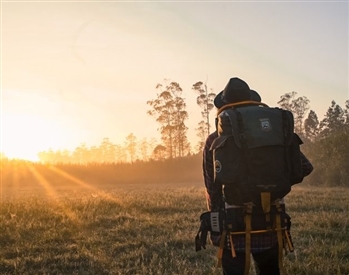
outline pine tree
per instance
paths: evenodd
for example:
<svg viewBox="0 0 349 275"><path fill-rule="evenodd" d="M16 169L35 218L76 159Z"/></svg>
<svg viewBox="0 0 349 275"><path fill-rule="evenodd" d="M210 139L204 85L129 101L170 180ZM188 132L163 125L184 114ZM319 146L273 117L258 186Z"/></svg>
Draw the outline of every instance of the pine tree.
<svg viewBox="0 0 349 275"><path fill-rule="evenodd" d="M310 140L313 141L315 140L319 132L319 121L315 111L311 110L310 111L307 118L304 122L305 137Z"/></svg>
<svg viewBox="0 0 349 275"><path fill-rule="evenodd" d="M343 129L343 126L345 126L346 119L345 118L345 114L342 108L333 100L332 99L331 105L328 109L323 120L320 122L321 136L322 137L326 137L330 135L338 132Z"/></svg>

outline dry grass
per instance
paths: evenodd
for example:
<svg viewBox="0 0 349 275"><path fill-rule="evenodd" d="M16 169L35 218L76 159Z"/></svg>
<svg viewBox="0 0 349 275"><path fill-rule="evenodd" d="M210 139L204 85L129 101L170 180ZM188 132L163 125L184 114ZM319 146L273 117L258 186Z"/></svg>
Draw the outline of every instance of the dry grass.
<svg viewBox="0 0 349 275"><path fill-rule="evenodd" d="M0 214L0 274L162 274L199 274L221 274L221 270L216 267L216 248L211 246L206 250L195 253L194 240L199 225L198 220L200 213L206 210L202 184L183 184L174 185L164 184L144 185L140 184L99 187L99 189L82 187L71 190L67 187L54 189L48 186L23 190L19 187L7 189L3 187ZM285 265L290 274L325 275L349 274L348 216L349 204L349 189L331 188L314 188L301 186L295 188L287 198L289 214L292 216L293 226L292 230L296 251L285 258Z"/></svg>

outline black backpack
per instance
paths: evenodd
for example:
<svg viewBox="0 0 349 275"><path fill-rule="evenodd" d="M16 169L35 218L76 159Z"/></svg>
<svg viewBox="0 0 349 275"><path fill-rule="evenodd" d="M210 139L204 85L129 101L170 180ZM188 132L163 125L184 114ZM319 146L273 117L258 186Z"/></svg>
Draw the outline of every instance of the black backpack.
<svg viewBox="0 0 349 275"><path fill-rule="evenodd" d="M215 172L215 182L222 184L225 200L228 204L239 205L250 202L256 205L261 205L261 194L268 194L267 198L272 202L283 197L289 193L293 184L301 182L303 178L300 147L301 140L294 132L294 121L292 112L278 108L271 108L263 104L250 106L231 107L221 110L217 118L217 128L218 136L214 141L211 147L213 151Z"/></svg>

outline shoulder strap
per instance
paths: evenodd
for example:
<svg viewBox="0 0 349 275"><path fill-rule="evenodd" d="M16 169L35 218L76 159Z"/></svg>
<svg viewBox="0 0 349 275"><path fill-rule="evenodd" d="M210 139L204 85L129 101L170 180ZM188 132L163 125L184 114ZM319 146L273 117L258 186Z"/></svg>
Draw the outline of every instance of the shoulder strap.
<svg viewBox="0 0 349 275"><path fill-rule="evenodd" d="M259 105L267 107L270 107L266 104L261 102L255 101L244 101L240 102L227 104L222 107L219 110L218 108L217 115L218 115L224 110L228 108L234 107L238 107L244 105L253 105L257 106Z"/></svg>

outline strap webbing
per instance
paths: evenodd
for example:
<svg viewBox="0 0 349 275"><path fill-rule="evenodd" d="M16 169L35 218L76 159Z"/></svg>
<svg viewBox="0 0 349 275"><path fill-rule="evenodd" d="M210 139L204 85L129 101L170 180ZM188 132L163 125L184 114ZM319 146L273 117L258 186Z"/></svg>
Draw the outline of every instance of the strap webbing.
<svg viewBox="0 0 349 275"><path fill-rule="evenodd" d="M231 248L232 257L235 258L236 256L236 252L234 246L232 235L230 234L229 236Z"/></svg>
<svg viewBox="0 0 349 275"><path fill-rule="evenodd" d="M270 212L271 204L271 193L269 192L261 192L261 202L263 211L265 214Z"/></svg>
<svg viewBox="0 0 349 275"><path fill-rule="evenodd" d="M285 268L284 270L283 261L283 235L282 237L283 230L281 227L281 215L280 215L282 211L279 201L277 200L275 203L277 209L276 218L276 226L278 245L278 261L279 267L281 274L285 275L287 274Z"/></svg>
<svg viewBox="0 0 349 275"><path fill-rule="evenodd" d="M294 248L293 243L290 236L290 232L286 229L285 230L286 240L288 245L289 251L292 252L294 251Z"/></svg>
<svg viewBox="0 0 349 275"><path fill-rule="evenodd" d="M251 241L251 234L252 228L251 224L252 214L253 204L251 203L249 203L245 205L246 209L245 220L245 265L244 275L248 275L249 273L250 267L250 263Z"/></svg>
<svg viewBox="0 0 349 275"><path fill-rule="evenodd" d="M231 235L232 231L232 224L230 224L228 225L229 231L229 237L231 249L232 257L234 258L236 257L236 253L233 241L232 234Z"/></svg>
<svg viewBox="0 0 349 275"><path fill-rule="evenodd" d="M224 244L226 240L226 236L227 232L226 230L223 230L220 241L220 245L218 250L217 255L218 260L217 267L221 267L222 265L222 260Z"/></svg>
<svg viewBox="0 0 349 275"><path fill-rule="evenodd" d="M265 215L267 225L267 229L270 229L270 217L271 199L271 193L269 192L261 192L261 203L263 211Z"/></svg>

